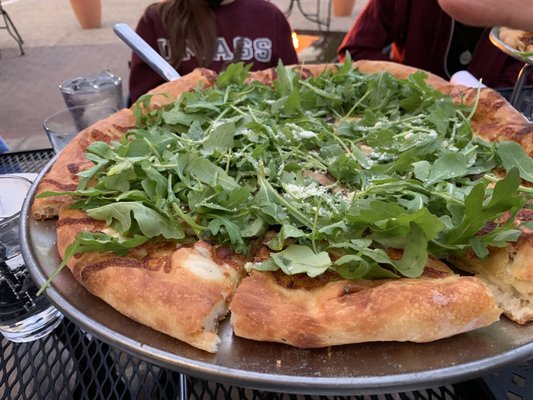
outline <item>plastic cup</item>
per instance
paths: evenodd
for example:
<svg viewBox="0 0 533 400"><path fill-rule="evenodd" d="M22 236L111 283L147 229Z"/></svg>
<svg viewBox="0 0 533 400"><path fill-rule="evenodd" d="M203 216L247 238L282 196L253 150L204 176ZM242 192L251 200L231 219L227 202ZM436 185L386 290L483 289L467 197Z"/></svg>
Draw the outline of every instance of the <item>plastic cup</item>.
<svg viewBox="0 0 533 400"><path fill-rule="evenodd" d="M32 182L19 176L0 176L0 334L10 341L17 342L25 342L37 340L51 333L61 322L63 315L43 296L36 297L38 289L32 280L24 263L20 250L19 227L19 215L25 196Z"/></svg>
<svg viewBox="0 0 533 400"><path fill-rule="evenodd" d="M82 130L116 112L115 108L109 106L91 105L81 106L66 108L55 113L46 118L43 123L44 129L55 152L58 153Z"/></svg>

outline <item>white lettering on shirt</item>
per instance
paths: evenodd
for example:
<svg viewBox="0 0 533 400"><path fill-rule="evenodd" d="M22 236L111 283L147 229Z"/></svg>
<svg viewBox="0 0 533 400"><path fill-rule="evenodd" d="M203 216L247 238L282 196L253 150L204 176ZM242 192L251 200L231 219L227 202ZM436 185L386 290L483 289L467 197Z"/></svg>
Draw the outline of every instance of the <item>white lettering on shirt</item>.
<svg viewBox="0 0 533 400"><path fill-rule="evenodd" d="M235 61L247 61L255 59L260 62L270 62L272 58L272 42L270 38L259 38L252 40L250 37L238 36L233 38L232 44L234 51L231 50L224 37L217 37L216 51L213 57L213 61ZM157 38L157 44L159 52L168 62L171 57L171 51L168 39L162 38ZM194 53L187 47L186 53L182 60L187 61L194 57Z"/></svg>
<svg viewBox="0 0 533 400"><path fill-rule="evenodd" d="M242 37L240 36L233 39L233 48L237 51L240 47L240 54L237 58L242 61L247 61L252 59L254 55L253 41L247 37Z"/></svg>
<svg viewBox="0 0 533 400"><path fill-rule="evenodd" d="M261 62L270 62L272 55L272 41L268 38L258 38L253 41L253 45L256 59Z"/></svg>
<svg viewBox="0 0 533 400"><path fill-rule="evenodd" d="M169 61L171 57L171 51L170 47L169 42L167 39L163 38L158 38L157 40L157 44L159 52L159 53L165 60Z"/></svg>
<svg viewBox="0 0 533 400"><path fill-rule="evenodd" d="M223 37L218 37L217 39L217 43L215 55L213 58L214 61L229 61L233 60L233 54L230 49L227 43Z"/></svg>

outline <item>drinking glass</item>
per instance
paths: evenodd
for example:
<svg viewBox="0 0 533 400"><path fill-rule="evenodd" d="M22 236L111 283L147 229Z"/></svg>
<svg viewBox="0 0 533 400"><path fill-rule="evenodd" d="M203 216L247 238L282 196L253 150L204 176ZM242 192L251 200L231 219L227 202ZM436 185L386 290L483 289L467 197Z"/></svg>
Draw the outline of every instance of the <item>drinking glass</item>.
<svg viewBox="0 0 533 400"><path fill-rule="evenodd" d="M58 153L82 130L90 126L96 122L116 112L115 108L109 106L93 105L84 105L73 107L65 108L51 115L44 120L43 125L44 129L55 152Z"/></svg>
<svg viewBox="0 0 533 400"><path fill-rule="evenodd" d="M25 265L20 251L19 226L19 216L23 201L32 183L29 179L13 175L0 176L0 332L5 338L14 342L26 342L36 340L47 335L60 324L63 315L43 296L36 297L38 289L32 280Z"/></svg>
<svg viewBox="0 0 533 400"><path fill-rule="evenodd" d="M120 77L115 75L109 70L106 69L95 75L81 76L66 80L59 85L59 88L67 107L71 107L93 105L103 105L112 107L120 110L123 106L122 81Z"/></svg>

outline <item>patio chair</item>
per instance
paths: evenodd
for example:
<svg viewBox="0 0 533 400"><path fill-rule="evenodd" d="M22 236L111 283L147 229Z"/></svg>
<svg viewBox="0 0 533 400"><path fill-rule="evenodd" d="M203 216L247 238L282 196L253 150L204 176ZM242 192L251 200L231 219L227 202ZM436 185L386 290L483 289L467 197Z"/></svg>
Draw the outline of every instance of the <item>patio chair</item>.
<svg viewBox="0 0 533 400"><path fill-rule="evenodd" d="M14 38L18 45L20 50L20 55L25 55L22 45L24 43L22 38L18 32L8 13L5 10L2 5L2 0L0 0L0 16L2 16L4 21L3 25L0 25L0 29L6 29L10 36Z"/></svg>

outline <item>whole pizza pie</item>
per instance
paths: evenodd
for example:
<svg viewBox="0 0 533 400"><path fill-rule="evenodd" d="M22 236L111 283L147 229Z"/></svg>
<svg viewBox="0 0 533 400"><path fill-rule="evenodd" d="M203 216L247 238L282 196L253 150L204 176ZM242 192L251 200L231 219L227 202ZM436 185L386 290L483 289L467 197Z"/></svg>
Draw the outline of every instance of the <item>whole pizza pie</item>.
<svg viewBox="0 0 533 400"><path fill-rule="evenodd" d="M91 292L128 317L207 352L216 352L220 339L217 333L218 321L229 317L235 335L253 340L278 342L306 348L375 341L432 341L481 328L498 321L502 313L521 325L532 319L533 265L531 194L533 177L533 127L495 91L454 86L432 74L390 62L348 61L343 64L284 67L251 73L241 64L232 65L219 75L204 68L152 90L135 104L84 130L67 146L40 182L32 210L35 219L57 218L57 250L75 278Z"/></svg>

